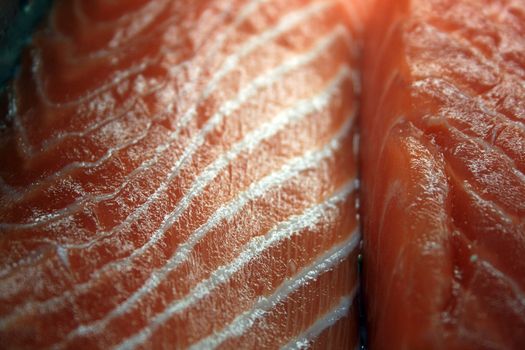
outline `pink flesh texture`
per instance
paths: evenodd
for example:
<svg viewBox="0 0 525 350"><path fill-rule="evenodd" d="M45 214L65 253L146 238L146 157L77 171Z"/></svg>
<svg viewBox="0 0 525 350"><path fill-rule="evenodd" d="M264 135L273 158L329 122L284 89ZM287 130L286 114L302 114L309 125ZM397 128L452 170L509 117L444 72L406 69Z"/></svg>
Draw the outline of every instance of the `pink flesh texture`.
<svg viewBox="0 0 525 350"><path fill-rule="evenodd" d="M356 211L356 100L359 93L358 50L363 9L359 2L323 1L131 1L57 1L46 25L34 35L33 43L23 60L21 73L12 84L0 148L0 345L15 348L111 348L260 347L299 346L350 348L357 346L356 265L359 232Z"/></svg>
<svg viewBox="0 0 525 350"><path fill-rule="evenodd" d="M525 344L525 130L524 126L525 68L525 7L523 1L479 1L416 0L399 2L379 1L371 15L371 23L365 38L361 157L364 248L364 272L370 349L518 349Z"/></svg>

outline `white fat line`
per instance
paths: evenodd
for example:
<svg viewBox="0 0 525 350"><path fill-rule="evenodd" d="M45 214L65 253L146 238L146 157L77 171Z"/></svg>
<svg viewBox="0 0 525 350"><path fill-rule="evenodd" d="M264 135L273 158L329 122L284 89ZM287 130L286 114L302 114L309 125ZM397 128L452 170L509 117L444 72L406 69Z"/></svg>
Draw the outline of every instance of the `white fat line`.
<svg viewBox="0 0 525 350"><path fill-rule="evenodd" d="M120 107L121 112L99 121L80 131L62 132L59 133L51 139L46 140L36 152L31 148L26 149L32 157L45 152L53 145L67 138L80 137L87 135L94 130L112 121L120 119L142 96L136 96L123 101L129 106ZM77 104L81 102L89 100L130 77L143 71L153 64L159 61L162 56L170 52L170 47L163 46L158 54L128 69L124 73L118 72L110 83L104 85L85 95L81 98L74 101ZM252 0L242 8L236 18L232 25L218 35L218 40L214 41L213 46L205 57L207 58L216 53L218 49L222 46L228 37L228 34L238 27L243 21L257 9L259 5L268 0ZM184 60L170 68L170 76L173 76L177 72L181 71L192 63L190 60ZM156 84L143 95L148 96L163 88L167 83L168 78ZM18 125L22 136L23 147L32 147L27 141L25 130L19 122ZM227 15L229 11L224 11L223 18ZM176 21L171 20L167 23L176 23ZM168 113L170 111L166 111L160 114ZM167 24L161 27L167 27ZM69 103L59 105L63 106ZM231 3L228 8L231 8Z"/></svg>
<svg viewBox="0 0 525 350"><path fill-rule="evenodd" d="M166 178L156 191L140 207L118 226L109 232L100 233L95 241L108 236L131 222L143 212L163 193L167 190L170 181L177 176L182 165L188 158L190 159L195 151L204 144L206 136L228 115L239 108L254 95L257 91L278 81L287 73L312 62L325 52L330 45L339 37L345 38L348 34L344 27L338 26L329 34L318 41L311 51L301 55L295 56L279 66L258 77L243 90L238 95L236 99L225 102L203 127L195 137L182 155L171 168ZM54 213L48 213L40 220L23 224L0 223L0 228L18 229L23 228L33 228L41 225L49 221L65 215L87 200L83 198L80 202L76 201L67 207ZM130 173L130 177L144 168L154 165L158 158L159 154L169 147L171 140L160 146L162 150L157 149L153 158L142 164L136 169ZM127 183L126 181L112 193L90 197L99 201L113 198L124 188ZM62 245L68 248L83 248L95 242L89 242L81 245Z"/></svg>
<svg viewBox="0 0 525 350"><path fill-rule="evenodd" d="M151 119L149 120L139 134L125 142L113 147L109 147L104 155L97 160L88 162L80 161L74 161L63 167L56 172L42 179L36 181L29 186L19 191L14 186L8 185L3 180L2 185L2 190L7 193L16 193L17 197L21 197L25 194L47 182L50 182L61 177L63 175L77 169L89 169L97 167L103 164L117 152L138 143L146 137L153 124ZM0 223L0 228L10 228L20 226L35 225L29 223L23 224ZM45 217L54 217L51 212L48 214L44 214Z"/></svg>
<svg viewBox="0 0 525 350"><path fill-rule="evenodd" d="M58 307L62 301L77 292L88 290L92 282L104 273L113 268L119 268L124 265L156 243L162 236L163 232L169 228L189 205L192 198L203 190L207 182L211 181L215 175L242 151L253 149L262 140L273 135L288 123L298 120L322 108L327 105L333 94L337 92L339 85L352 73L346 65L342 67L327 88L318 95L312 99L301 101L295 107L284 111L270 122L265 124L260 128L249 134L240 142L233 146L230 151L218 159L204 170L194 184L191 189L170 214L166 215L159 229L155 232L147 243L123 259L113 261L92 274L87 282L75 285L73 289L59 296L40 302L29 302L17 308L9 315L0 320L0 328L21 314L36 307ZM336 39L340 30L336 29L332 34L324 38L314 50L306 54L292 59L274 70L270 74L261 76L245 90L241 91L239 100L248 99L256 90L258 85L268 84L279 79L286 72L308 62L324 51L332 41ZM185 158L181 157L174 166L167 181L140 207L124 221L115 228L104 234L103 238L109 236L114 232L117 232L148 208L160 193L168 188L169 180L175 176ZM216 124L226 115L224 109L220 110L208 123ZM60 244L62 248L74 248L81 249L91 246L96 240L85 244L77 245ZM207 123L199 134L201 142L205 142L202 133L212 131L211 127ZM241 107L241 103L233 101L227 110L229 114L232 103ZM187 148L186 153L193 152L193 148Z"/></svg>
<svg viewBox="0 0 525 350"><path fill-rule="evenodd" d="M146 59L139 63L128 68L125 73L117 72L109 83L100 85L90 92L74 100L66 102L53 102L48 99L45 92L40 79L36 79L37 91L42 98L43 102L48 106L57 107L70 107L91 99L100 93L105 91L114 86L133 74L133 72L138 73L157 61L160 57L168 51L162 47L160 52ZM167 21L148 35L139 39L140 41L147 42L147 40L150 36L155 35L160 36L159 32L168 28L171 26L180 22L180 17L175 17ZM32 66L33 73L36 77L40 78L42 69L42 65L40 57L41 53L37 56L35 52L33 56L35 64ZM247 16L248 15L244 9L254 4L265 0L252 0L239 11L239 15ZM87 59L91 59L104 56L104 54L95 54L94 56L90 55L86 56ZM225 12L222 15L223 19L229 13ZM109 55L114 54L114 50L110 50ZM124 47L118 47L117 50L122 50ZM210 54L216 53L211 50ZM133 71L130 74L127 70ZM187 62L186 60L181 63ZM252 9L254 12L255 8Z"/></svg>
<svg viewBox="0 0 525 350"><path fill-rule="evenodd" d="M187 158L191 159L193 152L205 143L206 136L230 114L240 107L261 89L278 81L287 73L314 60L326 51L329 46L336 40L339 35L349 36L348 30L339 25L330 34L319 40L313 48L305 54L296 56L287 61L282 65L262 74L240 91L235 99L225 102L219 109L206 123L200 131L193 139L183 154L171 168L166 179L149 199L119 225L118 229L123 225L127 225L148 208L167 188L170 181L177 176L181 166ZM182 118L175 131L171 132L168 137L168 141L158 146L152 158L142 163L137 169L143 169L153 165L157 162L160 154L171 147L172 143L176 141L181 131L194 117L196 113L196 107L192 106ZM82 198L67 207L58 211L65 214L46 213L42 218L28 223L20 224L0 223L0 228L6 227L10 229L35 227L69 213L68 209L79 206L77 202L86 200ZM290 28L286 27L275 33L275 27L267 31L273 33L267 40L271 39ZM313 6L309 6L304 10L296 12L302 15L303 20L313 13L307 10ZM251 50L256 49L252 40L239 49L245 54L248 53L245 46L250 46ZM110 194L101 195L94 197L113 198L124 186L120 186L118 190ZM98 234L96 241L111 234L111 232ZM267 41L256 40L259 46ZM230 57L242 57L236 53ZM357 74L352 71L352 78ZM88 246L94 242L88 242ZM70 248L77 248L75 245Z"/></svg>
<svg viewBox="0 0 525 350"><path fill-rule="evenodd" d="M221 67L212 77L211 81L206 87L201 95L201 100L207 98L216 88L216 86L223 77L233 69L237 67L241 61L242 57L248 54L267 42L277 37L288 30L292 28L311 16L333 5L333 1L320 1L309 5L302 9L293 12L281 18L277 25L250 40L242 46L239 51L227 57ZM242 21L255 11L260 3L268 0L254 0L242 9L239 16L236 20L234 26L238 26ZM193 118L197 111L198 103L189 109L181 119L181 124L184 125ZM41 79L37 79L37 87L41 95L45 96L40 80ZM229 37L225 33L217 42L222 43ZM36 64L34 64L35 69L40 67ZM48 104L54 104L46 99L46 100ZM211 54L217 51L210 50ZM39 64L39 59L35 62Z"/></svg>
<svg viewBox="0 0 525 350"><path fill-rule="evenodd" d="M285 127L290 124L308 116L312 116L316 113L327 107L334 94L340 91L341 84L350 76L350 69L346 66L342 66L336 75L329 84L328 87L315 97L309 99L301 100L292 107L285 110L268 122L264 123L255 130L245 135L243 139L235 144L226 153L221 155L213 162L205 168L193 182L191 187L170 213L166 215L160 227L155 231L144 245L134 251L124 260L132 259L137 256L144 253L148 249L157 243L164 234L178 219L190 205L194 198L200 194L213 179L232 161L242 152L251 151L255 149L262 141L275 135ZM193 152L192 148L186 148L187 152ZM182 157L179 162L183 162L185 157Z"/></svg>
<svg viewBox="0 0 525 350"><path fill-rule="evenodd" d="M286 110L272 122L266 124L247 136L224 156L220 158L205 170L198 181L192 188L186 197L181 200L181 204L165 218L161 226L147 244L120 261L114 261L95 273L89 281L75 286L73 291L88 290L91 281L109 269L126 264L130 260L156 243L163 233L176 219L190 203L192 198L198 194L213 177L239 153L245 149L251 149L264 139L274 134L288 123L301 118L321 108L327 104L333 93L337 92L339 84L351 73L347 67L343 66L326 90L312 100L306 100L299 103L295 109ZM275 69L271 80L277 80L282 73L313 60L317 55L325 50L342 32L340 28L319 42L315 50L302 56L296 57L282 66ZM33 305L29 303L19 308L18 314L27 308L55 306L62 300L74 292L68 292L63 295ZM16 315L16 311L12 316L0 320L0 327ZM122 227L123 223L109 233L115 232ZM261 76L261 83L270 77ZM72 248L72 246L63 244L62 248ZM83 246L75 244L74 248L83 248Z"/></svg>
<svg viewBox="0 0 525 350"><path fill-rule="evenodd" d="M491 144L482 138L477 136L470 135L463 131L452 125L446 119L443 124L446 124L448 128L457 132L464 138L469 141L474 142L481 148L482 148L485 154L485 158L487 153L495 153L506 161L509 166L511 172L520 180L522 184L525 184L525 174L519 170L517 166L515 161L500 147L495 144Z"/></svg>
<svg viewBox="0 0 525 350"><path fill-rule="evenodd" d="M484 198L478 193L475 190L474 186L470 182L470 181L466 179L462 179L462 186L464 191L469 195L473 197L477 202L482 204L485 208L489 207L492 212L499 216L499 218L503 220L506 225L514 226L513 222L518 221L516 216L508 212L507 209L502 207L497 203L491 200Z"/></svg>
<svg viewBox="0 0 525 350"><path fill-rule="evenodd" d="M237 214L246 204L263 195L272 188L280 186L288 180L299 175L303 171L315 168L324 160L332 157L335 151L340 148L342 140L346 137L353 126L355 112L350 115L334 137L321 149L307 152L301 156L293 158L282 166L281 169L268 175L257 182L251 184L246 191L239 194L237 198L218 209L210 216L209 220L192 233L186 242L181 244L163 267L152 272L147 281L127 299L102 318L90 324L83 325L72 331L64 340L66 341L78 335L84 335L103 331L111 320L125 313L143 297L156 288L170 272L186 260L194 247L201 240L215 227L221 222Z"/></svg>
<svg viewBox="0 0 525 350"><path fill-rule="evenodd" d="M133 252L132 257L140 254L158 241L166 229L170 227L187 208L195 197L200 194L211 181L233 160L243 151L250 151L257 147L261 141L274 135L288 124L307 116L326 107L332 97L339 89L342 82L352 74L347 66L343 66L339 71L326 89L313 98L300 101L293 107L282 112L276 117L245 136L241 141L233 145L231 149L205 168L194 181L189 191L179 202L176 207L170 214L166 215L161 226L144 246ZM146 202L140 208L142 212L167 189L171 180L177 176L183 164L192 157L194 152L204 144L206 135L210 132L228 115L241 106L261 88L277 81L286 73L313 60L329 46L339 35L340 31L336 29L333 33L323 40L319 44L314 50L305 55L292 58L283 65L256 79L253 83L240 93L237 100L230 101L214 115L197 136L197 140L188 147L172 168L168 178ZM123 225L130 221L129 218L116 228L120 230ZM75 248L85 248L85 244L71 246ZM133 219L140 213L135 213Z"/></svg>
<svg viewBox="0 0 525 350"><path fill-rule="evenodd" d="M125 142L114 147L108 148L105 154L97 160L89 162L79 161L74 161L63 167L56 172L42 179L36 181L28 187L22 189L21 191L16 187L9 185L2 180L0 183L1 188L4 193L9 193L14 194L17 199L28 193L35 188L40 186L44 183L52 181L59 178L63 175L77 169L89 169L97 167L101 165L113 156L116 152L136 144L146 137L153 124L151 119L149 120L139 134ZM32 227L40 222L37 218L37 221L33 223L15 224L7 223L0 223L0 228ZM54 217L53 213L43 214L45 218Z"/></svg>
<svg viewBox="0 0 525 350"><path fill-rule="evenodd" d="M91 92L71 102L63 103L53 103L46 98L39 79L37 79L37 88L47 106L65 107L84 102L89 100L109 89L130 77L141 72L156 62L165 54L169 52L169 48L162 47L160 52L152 58L147 58L142 62L126 70L126 73L117 72L111 82L95 89ZM14 123L20 135L20 144L27 157L34 157L46 151L53 145L66 138L73 137L80 137L88 134L99 127L119 118L126 112L126 106L123 111L90 126L85 130L74 132L63 132L51 139L45 141L43 145L36 151L28 140L26 131L20 120L18 113L13 116ZM215 44L206 57L215 53L228 37L228 33L234 29L245 19L256 10L259 3L263 2L268 0L253 0L242 8L233 25L220 35ZM187 65L191 63L189 60L184 60L175 66L170 68L173 72L182 70ZM166 81L162 81L147 92L147 96L162 88ZM123 102L130 104L128 108L136 102L137 98L132 98ZM42 63L34 55L36 62L35 69ZM6 188L3 191L9 193L14 193L13 189ZM224 16L228 13L224 12ZM28 192L28 188L24 193ZM171 23L175 21L168 21Z"/></svg>
<svg viewBox="0 0 525 350"><path fill-rule="evenodd" d="M137 13L130 13L128 12L117 20L117 22L127 22L125 26L120 26L120 23L116 24L121 28L114 32L111 39L107 44L108 48L117 49L122 48L123 45L139 35L141 31L153 22L157 20L158 16L163 12L167 12L171 10L169 1L163 0L165 1L156 1L150 2ZM82 11L82 15L84 15L84 11ZM78 6L78 0L77 2L77 8Z"/></svg>
<svg viewBox="0 0 525 350"><path fill-rule="evenodd" d="M21 123L18 115L14 118L17 129L22 138L23 145L26 149L28 158L33 158L49 150L50 148L66 139L76 137L85 137L95 130L116 120L120 120L136 103L140 102L142 98L147 97L160 90L167 84L167 79L155 84L141 95L134 95L125 99L118 108L113 110L109 117L104 118L97 121L96 119L90 124L81 130L73 131L61 131L47 139L39 146L36 151L27 139L25 129ZM107 86L107 90L121 81L128 77L143 70L146 63L141 63L138 68L133 67L124 74L118 74ZM189 62L184 61L172 69L182 70L184 66ZM24 193L28 192L30 188L24 188ZM75 110L73 114L78 113Z"/></svg>
<svg viewBox="0 0 525 350"><path fill-rule="evenodd" d="M106 26L110 23L115 28L116 26L119 30L114 31L111 41L104 43L114 49L115 49L115 45L111 45L115 37L135 35L146 25L152 22L153 19L159 16L162 11L168 11L164 8L168 7L169 1L164 0L158 1L151 1L144 6L137 10L123 14L110 22L101 21L102 23L95 21L95 22L86 15L84 9L81 8L78 1L73 0L73 14L76 18L75 19L84 27L88 26L93 27L102 26ZM56 32L56 19L53 15L53 21L51 21L51 26L54 30L54 34L63 39L73 43L72 39L61 32ZM98 57L90 52L86 57ZM95 50L95 54L106 50L104 49ZM123 42L129 41L129 38ZM123 48L121 46L116 48Z"/></svg>
<svg viewBox="0 0 525 350"><path fill-rule="evenodd" d="M342 318L348 315L351 305L356 294L357 288L355 288L349 295L342 297L338 305L324 315L306 330L281 348L283 350L305 349L309 347L310 343L314 340L326 329L334 325Z"/></svg>
<svg viewBox="0 0 525 350"><path fill-rule="evenodd" d="M257 320L263 317L270 311L285 300L291 294L301 287L315 280L321 275L339 265L358 245L360 238L360 233L356 230L345 241L334 246L318 258L312 263L305 267L295 275L286 279L270 296L260 296L251 308L238 316L229 324L221 330L203 339L189 348L194 350L215 348L222 344L227 339L240 336L254 325Z"/></svg>
<svg viewBox="0 0 525 350"><path fill-rule="evenodd" d="M168 28L181 22L181 17L175 17L173 9L178 6L173 6L173 2L170 0L164 0L160 3L163 8L159 8L163 12L170 12L171 14L168 19L158 26L152 31L144 35L139 34L138 42L141 43L147 42L156 36L160 36L162 32L166 31ZM109 44L104 48L89 52L81 57L83 58L92 59L111 56L120 50L127 47L133 38L134 44L137 45L136 36L130 37L127 34L128 38L116 45L113 43ZM220 18L217 22L224 25L224 20L231 12L235 1L230 1L224 8L218 17ZM239 11L238 17L244 15L243 12L244 8L266 0L249 0L247 4L242 8ZM67 37L63 33L59 32L54 28L57 35L64 38L64 40L71 41L71 38ZM144 16L142 13L132 14L132 15L140 19ZM128 20L125 21L133 24L134 20ZM142 12L148 12L147 10L141 9ZM229 30L231 28L226 28L225 31ZM129 13L125 15L129 18Z"/></svg>
<svg viewBox="0 0 525 350"><path fill-rule="evenodd" d="M474 263L486 270L486 272L496 279L501 281L507 285L511 290L514 295L514 299L512 303L514 309L521 309L522 312L517 312L520 313L525 312L525 293L518 284L516 280L506 274L502 271L497 268L486 259L480 259L476 254ZM473 256L470 257L473 259Z"/></svg>
<svg viewBox="0 0 525 350"><path fill-rule="evenodd" d="M494 119L505 126L509 126L519 128L521 132L525 131L525 126L521 123L513 121L496 111L491 110L484 105L482 101L463 92L453 85L445 80L438 78L427 78L416 81L411 85L417 89L424 89L426 84L431 85L436 84L441 88L439 92L448 99L458 99L454 94L460 95L461 98L474 103L481 111ZM473 141L486 151L498 153L497 154L501 157L510 165L511 171L515 176L519 178L522 183L525 183L525 174L519 170L514 160L500 147L493 143L489 142L477 135L476 136L470 135L454 126L451 125L449 121L443 118L448 128L456 131L462 135L466 139ZM446 87L440 86L438 85L446 85ZM427 94L425 90L421 92Z"/></svg>
<svg viewBox="0 0 525 350"><path fill-rule="evenodd" d="M260 35L252 37L239 51L236 55L229 56L220 70L212 78L209 84L204 90L203 99L207 98L216 88L216 86L224 76L232 70L239 66L242 57L253 51L263 43L269 42L283 33L301 23L307 18L321 12L334 3L326 1L321 1L319 2L315 2L297 11L292 12L286 16L282 17L276 26L269 30L264 32ZM196 108L193 108L188 114L196 114Z"/></svg>
<svg viewBox="0 0 525 350"><path fill-rule="evenodd" d="M81 130L73 131L61 131L57 133L51 138L44 141L37 151L32 154L33 157L47 151L52 147L70 138L80 138L85 137L98 129L115 121L119 121L125 117L128 113L132 112L134 107L139 106L145 110L148 110L144 103L144 98L148 97L161 90L166 84L162 82L149 89L142 95L136 95L123 101L121 107L117 109L117 113L110 114L110 117L92 123ZM160 116L164 115L168 112L161 112Z"/></svg>
<svg viewBox="0 0 525 350"><path fill-rule="evenodd" d="M433 25L430 22L426 24L434 35L446 40L453 40L471 53L476 58L483 64L489 67L500 74L505 81L509 76L514 76L514 73L510 70L503 64L501 64L501 60L495 60L490 58L474 45L468 39L463 36L452 31L444 31Z"/></svg>
<svg viewBox="0 0 525 350"><path fill-rule="evenodd" d="M456 100L460 98L469 102L472 101L481 111L490 116L497 119L503 123L520 129L525 131L525 125L521 122L510 119L504 114L497 111L486 105L484 99L480 96L472 96L467 92L462 90L457 86L451 82L443 78L435 77L427 77L414 81L411 86L419 90L423 89L426 87L434 85L439 88L439 94L446 97L449 100ZM424 89L422 93L429 94Z"/></svg>
<svg viewBox="0 0 525 350"><path fill-rule="evenodd" d="M71 102L57 103L47 100L47 105L62 107L80 103L91 99L100 93L105 91L131 76L141 72L155 63L163 56L173 51L173 45L164 45L157 53L145 59L141 62L130 67L123 72L118 72L110 82L99 87L77 99ZM206 55L207 58L215 54L229 36L229 33L236 29L239 24L256 11L259 5L269 0L251 0L241 8L235 18L234 22L218 35L218 39L214 41L213 46ZM172 18L163 24L153 32L139 39L147 43L147 39L154 35L161 35L158 33L177 23L181 20L178 18ZM189 60L185 60L171 68L172 70L191 63ZM230 3L226 10L221 14L224 20L232 6ZM97 54L93 57L104 56L106 54ZM109 52L110 56L116 50L110 50ZM117 49L122 49L122 46ZM92 57L91 54L87 57Z"/></svg>
<svg viewBox="0 0 525 350"><path fill-rule="evenodd" d="M170 170L168 178L144 204L146 208L165 191L170 180L177 176L181 167L186 161L191 159L195 151L199 149L205 142L206 136L222 122L224 118L231 114L256 94L258 90L279 81L284 74L312 61L326 49L338 35L340 31L344 32L344 28L338 26L335 31L318 42L314 49L306 54L294 57L280 66L258 77L239 93L236 99L225 102L219 109L206 123L190 144L182 155ZM323 2L321 7L319 2L292 13L282 18L277 26L266 31L244 44L239 51L228 57L223 65L212 78L210 82L206 87L198 102L194 105L182 116L175 132L170 135L171 141L157 147L157 152L162 152L170 147L172 140L177 139L180 131L196 116L197 106L215 90L220 80L240 63L241 58L265 43L273 39L289 29L305 20L315 13L326 7L328 3Z"/></svg>
<svg viewBox="0 0 525 350"><path fill-rule="evenodd" d="M49 106L65 107L83 102L91 99L100 93L109 89L131 76L139 73L157 61L164 54L169 50L163 46L160 53L156 55L151 59L147 59L143 62L130 68L123 74L118 72L110 83L102 86L74 101L66 103L53 103L46 98L41 85L40 79L36 79L37 84L37 88L45 103ZM228 37L228 34L232 31L258 8L259 4L268 0L252 0L241 9L233 24L218 36L218 40L214 42L213 48L209 52L206 57L216 53ZM18 113L15 113L13 117L15 125L21 136L20 143L26 155L32 157L45 151L50 146L47 144L52 144L59 141L56 137L47 141L36 153L27 138L25 129L19 119ZM185 60L170 69L174 72L181 70L191 62L189 60ZM36 75L40 71L41 60L34 56L35 62L33 69ZM118 117L112 116L101 121L95 124L101 125L105 124ZM163 81L151 89L148 94L160 88L167 81ZM62 137L69 136L67 132L61 134ZM130 99L132 104L135 99ZM228 15L225 11L224 16Z"/></svg>
<svg viewBox="0 0 525 350"><path fill-rule="evenodd" d="M355 180L350 180L341 189L323 202L310 207L302 215L295 215L283 222L278 223L265 235L252 238L243 248L240 254L231 263L221 266L212 272L209 278L199 283L183 298L171 302L164 311L156 315L147 326L131 337L127 338L116 347L116 349L130 349L135 347L147 340L155 330L174 315L183 311L208 295L221 285L228 282L232 276L267 249L278 244L283 241L301 233L301 231L308 228L313 229L327 218L327 210L339 210L338 204L346 200L355 188Z"/></svg>

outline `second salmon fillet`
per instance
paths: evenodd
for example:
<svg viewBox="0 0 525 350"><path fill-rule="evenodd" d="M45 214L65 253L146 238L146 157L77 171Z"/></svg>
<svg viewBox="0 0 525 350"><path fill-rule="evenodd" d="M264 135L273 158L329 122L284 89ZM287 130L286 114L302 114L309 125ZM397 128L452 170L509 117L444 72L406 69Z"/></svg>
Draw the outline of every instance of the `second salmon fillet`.
<svg viewBox="0 0 525 350"><path fill-rule="evenodd" d="M525 343L525 103L525 55L525 2L501 0L476 1L422 0L402 1L377 1L365 41L361 158L364 253L364 272L370 349L521 349Z"/></svg>

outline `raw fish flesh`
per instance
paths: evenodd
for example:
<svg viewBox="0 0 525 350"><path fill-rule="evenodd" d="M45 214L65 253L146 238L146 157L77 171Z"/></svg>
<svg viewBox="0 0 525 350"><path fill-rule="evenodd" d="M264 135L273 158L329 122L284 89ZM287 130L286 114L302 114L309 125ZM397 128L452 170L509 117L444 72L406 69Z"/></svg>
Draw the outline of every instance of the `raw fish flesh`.
<svg viewBox="0 0 525 350"><path fill-rule="evenodd" d="M360 157L362 184L361 198L364 242L364 292L366 296L368 341L371 349L522 349L525 343L525 171L525 2L512 0L462 1L442 0L382 1L375 3L365 38Z"/></svg>
<svg viewBox="0 0 525 350"><path fill-rule="evenodd" d="M225 1L57 0L45 25L33 35L32 43L22 58L21 70L4 94L0 148L0 342L3 348L107 349L158 348L299 348L306 347L356 348L357 342L357 248L360 237L356 212L356 118L359 89L359 45L365 7L358 1L285 1L231 0Z"/></svg>

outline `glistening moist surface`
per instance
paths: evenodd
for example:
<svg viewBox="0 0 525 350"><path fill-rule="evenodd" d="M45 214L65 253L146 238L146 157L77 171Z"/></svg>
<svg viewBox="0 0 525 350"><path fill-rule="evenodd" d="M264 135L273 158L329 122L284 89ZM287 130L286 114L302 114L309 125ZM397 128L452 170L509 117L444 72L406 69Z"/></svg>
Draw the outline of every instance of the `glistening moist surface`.
<svg viewBox="0 0 525 350"><path fill-rule="evenodd" d="M525 78L525 2L504 0L474 1L415 0L398 2L378 1L365 42L361 157L363 185L362 191L365 261L364 265L370 347L374 349L521 349L525 343Z"/></svg>
<svg viewBox="0 0 525 350"><path fill-rule="evenodd" d="M359 1L143 1L56 1L46 27L35 34L20 71L5 97L0 145L0 345L9 348L115 348L306 347L355 347L357 342L356 307L356 247L360 236L356 216L355 118L359 91L358 48L362 8Z"/></svg>

